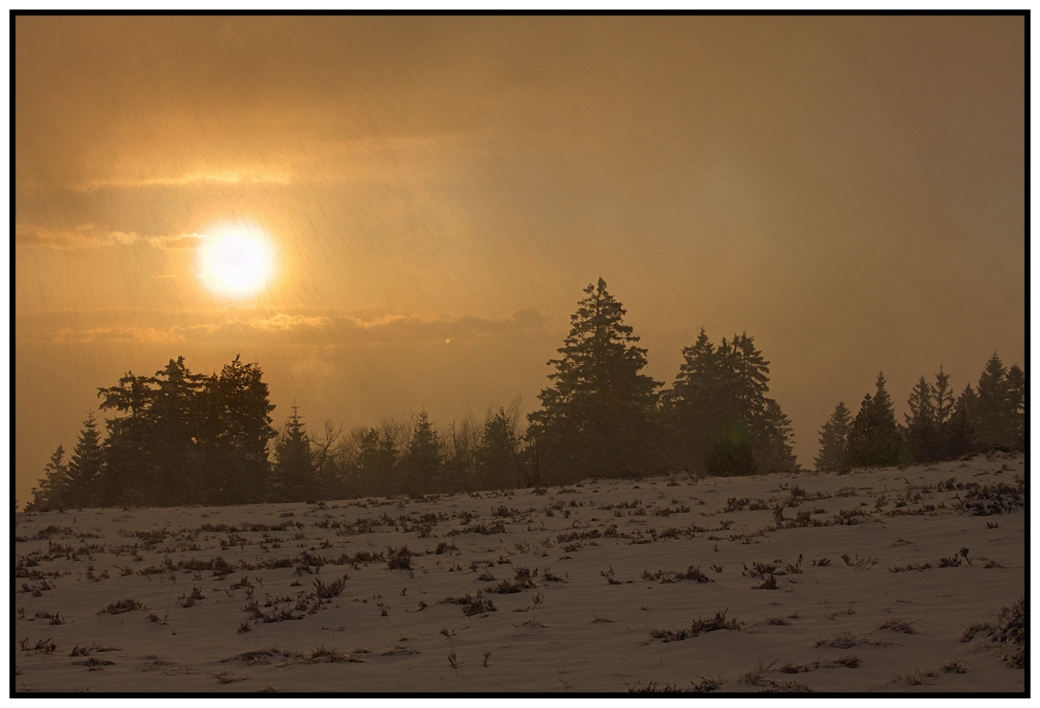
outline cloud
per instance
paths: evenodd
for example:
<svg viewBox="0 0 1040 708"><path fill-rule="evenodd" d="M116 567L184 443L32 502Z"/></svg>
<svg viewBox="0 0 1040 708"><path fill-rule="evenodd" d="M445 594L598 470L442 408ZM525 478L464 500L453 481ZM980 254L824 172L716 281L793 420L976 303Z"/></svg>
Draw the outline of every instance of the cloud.
<svg viewBox="0 0 1040 708"><path fill-rule="evenodd" d="M70 229L47 229L30 225L15 225L15 244L20 247L40 247L58 249L93 248L117 245L129 245L138 241L138 236L134 233L103 229L93 224L86 224Z"/></svg>
<svg viewBox="0 0 1040 708"><path fill-rule="evenodd" d="M152 342L238 343L249 339L271 344L306 346L338 346L358 344L417 343L443 343L447 340L458 343L499 338L542 330L546 317L534 309L517 310L510 318L496 319L476 317L448 317L428 319L412 316L357 317L279 313L272 316L178 325L163 329L146 326L117 325L80 330L65 328L54 330L43 338L56 343L81 343L123 341Z"/></svg>
<svg viewBox="0 0 1040 708"><path fill-rule="evenodd" d="M286 331L302 327L319 328L328 326L331 322L328 317L318 316L311 317L300 315L279 314L267 319L253 320L247 324L254 328L267 331Z"/></svg>
<svg viewBox="0 0 1040 708"><path fill-rule="evenodd" d="M51 338L52 342L64 344L74 344L129 341L127 342L160 342L177 341L182 338L170 331L144 327L128 326L119 325L85 330L78 330L67 328L56 330Z"/></svg>
<svg viewBox="0 0 1040 708"><path fill-rule="evenodd" d="M194 249L205 236L196 233L171 236L141 236L134 232L128 232L103 228L92 223L68 229L50 229L26 224L16 225L15 234L15 242L18 247L33 248L69 249L100 248L112 246L128 246L142 244L161 249Z"/></svg>
<svg viewBox="0 0 1040 708"><path fill-rule="evenodd" d="M92 180L72 187L76 191L89 192L109 188L135 188L157 186L181 186L199 183L252 184L269 184L288 185L291 181L287 176L247 171L229 171L218 173L199 173L184 175L176 177L156 177L136 179L114 179Z"/></svg>
<svg viewBox="0 0 1040 708"><path fill-rule="evenodd" d="M163 249L193 249L199 247L200 241L206 237L204 235L194 234L183 234L176 236L167 236L145 237L142 239L150 246Z"/></svg>

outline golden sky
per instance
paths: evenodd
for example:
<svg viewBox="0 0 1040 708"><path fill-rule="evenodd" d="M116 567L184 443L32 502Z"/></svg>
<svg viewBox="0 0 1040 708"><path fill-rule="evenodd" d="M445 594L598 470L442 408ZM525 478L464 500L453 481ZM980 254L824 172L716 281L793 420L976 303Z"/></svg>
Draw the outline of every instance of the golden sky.
<svg viewBox="0 0 1040 708"><path fill-rule="evenodd" d="M915 378L944 366L957 390L976 380L989 354L1025 365L1025 21L1023 17L86 17L18 16L15 21L15 363L17 497L22 503L58 442L69 450L100 386L112 386L123 373L151 374L181 354L192 371L210 373L239 354L263 367L280 426L294 401L315 430L327 418L351 427L426 409L439 426L523 394L526 411L534 408L584 286L602 276L650 353L648 373L669 384L702 325L714 341L746 330L771 363L771 393L793 420L799 463L811 468L820 428L839 399L855 410L883 368L900 417ZM277 269L269 286L250 298L230 299L204 287L197 272L201 236L234 221L268 233Z"/></svg>

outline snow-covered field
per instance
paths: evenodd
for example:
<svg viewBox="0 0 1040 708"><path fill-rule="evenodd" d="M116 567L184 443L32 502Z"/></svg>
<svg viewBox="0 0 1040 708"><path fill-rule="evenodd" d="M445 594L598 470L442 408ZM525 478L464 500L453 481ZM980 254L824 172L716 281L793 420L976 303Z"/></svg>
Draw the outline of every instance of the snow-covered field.
<svg viewBox="0 0 1040 708"><path fill-rule="evenodd" d="M743 692L811 690L817 692L1022 692L1026 673L1003 660L1013 646L994 641L998 613L1025 595L1024 509L979 516L962 505L982 495L983 512L1016 507L1025 464L1022 455L995 455L923 467L858 471L843 476L808 473L745 478L600 480L563 488L335 502L206 508L73 510L16 516L16 691L167 692L624 692L635 689ZM991 624L963 642L966 627Z"/></svg>

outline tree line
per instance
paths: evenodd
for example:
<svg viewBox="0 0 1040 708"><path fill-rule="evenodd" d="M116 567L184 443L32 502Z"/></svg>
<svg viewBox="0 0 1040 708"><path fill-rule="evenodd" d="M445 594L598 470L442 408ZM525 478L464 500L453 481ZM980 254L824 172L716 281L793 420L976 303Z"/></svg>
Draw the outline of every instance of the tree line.
<svg viewBox="0 0 1040 708"><path fill-rule="evenodd" d="M125 375L115 387L98 389L101 411L113 411L103 440L95 417L89 414L69 461L59 444L27 509L123 505L229 504L432 493L571 483L590 475L633 476L656 470L683 469L703 475L742 475L799 469L792 448L792 423L768 393L769 365L746 332L714 344L703 329L694 343L683 349L683 362L670 389L644 373L647 352L624 320L625 310L600 280L585 289L558 357L550 360L549 385L539 393L540 407L523 418L519 402L488 409L481 423L471 417L438 430L424 410L407 422L387 417L377 426L346 431L327 421L319 434L309 430L296 405L280 431L272 427L272 407L259 365L235 360L213 375L192 375L180 357L152 376ZM817 467L839 469L851 464L889 464L894 429L900 455L926 430L926 415L937 432L952 430L956 406L945 396L940 413L927 413L937 394L930 383L920 390L929 403L915 409L913 427L890 429L885 411L892 409L880 376L878 394L865 398L863 411L853 421L842 403L824 428L826 438ZM1018 382L1022 371L1015 367L1003 376ZM969 449L988 439L972 432Z"/></svg>
<svg viewBox="0 0 1040 708"><path fill-rule="evenodd" d="M949 383L950 375L940 367L933 384L923 374L910 393L903 425L897 422L883 372L878 375L874 395L866 394L854 418L843 402L839 402L820 432L820 452L815 459L816 469L826 471L844 471L852 468L935 462L956 459L968 454L991 450L1024 450L1026 444L1025 421L1025 372L1017 365L1006 368L995 351L982 370L976 389L969 384L956 398Z"/></svg>

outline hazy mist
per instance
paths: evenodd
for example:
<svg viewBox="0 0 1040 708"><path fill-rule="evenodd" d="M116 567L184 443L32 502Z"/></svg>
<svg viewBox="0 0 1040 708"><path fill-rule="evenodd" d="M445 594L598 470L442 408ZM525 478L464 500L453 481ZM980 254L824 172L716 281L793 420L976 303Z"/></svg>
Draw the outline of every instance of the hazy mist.
<svg viewBox="0 0 1040 708"><path fill-rule="evenodd" d="M1025 364L1025 21L1024 17L688 17L486 18L18 17L15 24L15 436L17 499L23 504L59 442L69 451L98 391L129 371L148 376L180 355L194 372L211 373L238 355L262 367L280 428L294 403L315 430L327 418L350 428L425 409L439 426L522 396L526 412L534 409L583 288L603 277L648 353L647 374L669 386L702 326L714 340L747 331L770 364L770 392L793 422L798 463L811 468L820 428L840 399L854 411L883 369L900 421L913 382L944 367L956 392L973 383L995 349L1006 364ZM210 231L228 223L250 224L269 238L274 269L266 286L243 298L212 290L199 275L199 249Z"/></svg>

